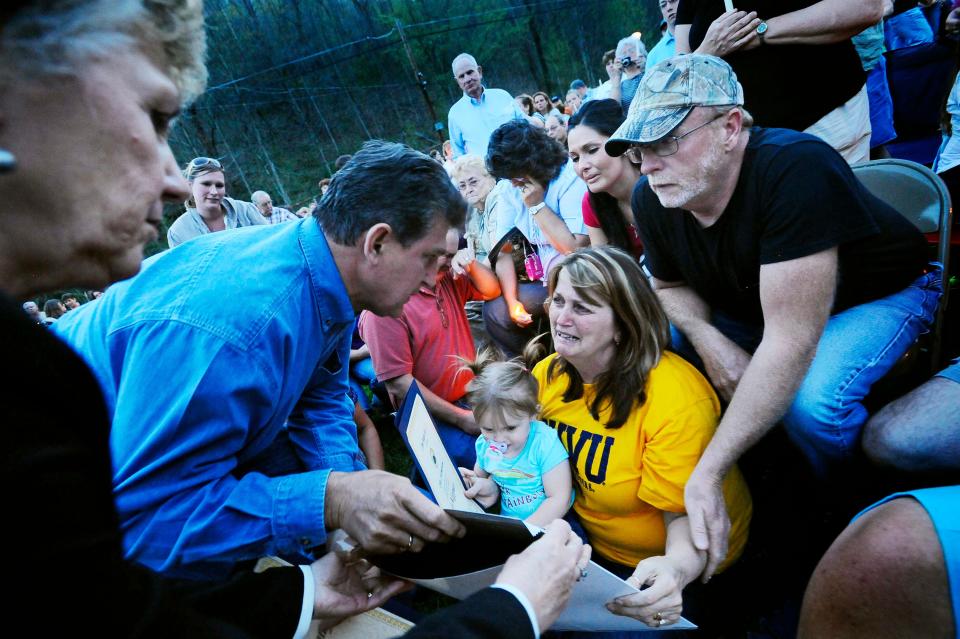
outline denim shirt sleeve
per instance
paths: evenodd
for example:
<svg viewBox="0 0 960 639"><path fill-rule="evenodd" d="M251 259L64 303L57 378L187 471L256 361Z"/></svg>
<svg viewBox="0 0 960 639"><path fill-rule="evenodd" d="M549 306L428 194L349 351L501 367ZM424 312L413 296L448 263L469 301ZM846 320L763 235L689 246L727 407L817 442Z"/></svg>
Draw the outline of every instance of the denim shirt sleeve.
<svg viewBox="0 0 960 639"><path fill-rule="evenodd" d="M328 469L347 472L366 469L359 451L356 427L353 417L353 404L348 395L349 355L352 325L341 329L333 354L324 362L319 362L307 387L297 402L287 421L288 432L302 463L309 469Z"/></svg>
<svg viewBox="0 0 960 639"><path fill-rule="evenodd" d="M100 373L101 380L114 386L114 422L110 437L114 463L114 491L122 525L127 556L155 570L176 574L179 567L198 562L230 562L269 554L288 553L325 542L324 523L324 498L329 469L270 478L254 471L238 478L234 474L242 450L262 450L278 435L285 419L281 388L270 383L276 381L276 366L255 352L231 346L214 331L171 320L139 323L109 335L109 369Z"/></svg>

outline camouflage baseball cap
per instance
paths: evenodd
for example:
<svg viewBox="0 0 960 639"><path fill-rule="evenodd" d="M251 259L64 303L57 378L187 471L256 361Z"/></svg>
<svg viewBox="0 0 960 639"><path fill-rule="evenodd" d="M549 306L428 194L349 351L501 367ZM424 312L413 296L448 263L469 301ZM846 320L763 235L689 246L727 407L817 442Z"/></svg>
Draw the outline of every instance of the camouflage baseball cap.
<svg viewBox="0 0 960 639"><path fill-rule="evenodd" d="M744 104L743 90L733 70L725 61L713 56L697 54L688 54L674 57L659 63L651 69L647 70L633 99L626 120L605 143L605 151L612 156L618 156L624 153L631 144L653 142L667 135L682 122L696 106L740 106Z"/></svg>

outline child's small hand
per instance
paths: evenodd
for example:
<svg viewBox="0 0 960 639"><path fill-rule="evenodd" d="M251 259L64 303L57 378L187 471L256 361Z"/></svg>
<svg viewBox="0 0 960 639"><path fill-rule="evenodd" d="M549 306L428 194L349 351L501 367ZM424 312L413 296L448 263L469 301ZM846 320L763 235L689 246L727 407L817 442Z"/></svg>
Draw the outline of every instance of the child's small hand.
<svg viewBox="0 0 960 639"><path fill-rule="evenodd" d="M477 478L476 474L473 470L462 467L457 467L463 479L465 484L468 489L472 487L475 482Z"/></svg>
<svg viewBox="0 0 960 639"><path fill-rule="evenodd" d="M464 494L468 498L477 500L484 508L488 508L494 505L499 500L500 492L499 488L495 482L491 479L478 476L475 472L461 468L461 472L468 487Z"/></svg>

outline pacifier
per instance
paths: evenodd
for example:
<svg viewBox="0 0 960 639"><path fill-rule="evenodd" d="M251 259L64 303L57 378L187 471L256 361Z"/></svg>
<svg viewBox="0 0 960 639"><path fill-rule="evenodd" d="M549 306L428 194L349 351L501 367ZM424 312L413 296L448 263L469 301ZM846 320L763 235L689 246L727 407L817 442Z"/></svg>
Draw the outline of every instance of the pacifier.
<svg viewBox="0 0 960 639"><path fill-rule="evenodd" d="M499 454L502 455L505 453L509 445L507 442L489 441L489 446L490 450Z"/></svg>

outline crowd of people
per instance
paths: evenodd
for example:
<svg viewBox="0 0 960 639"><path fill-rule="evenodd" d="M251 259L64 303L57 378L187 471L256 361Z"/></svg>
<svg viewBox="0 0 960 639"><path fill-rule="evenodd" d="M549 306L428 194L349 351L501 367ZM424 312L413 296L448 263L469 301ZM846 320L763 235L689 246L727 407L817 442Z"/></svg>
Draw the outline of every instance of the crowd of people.
<svg viewBox="0 0 960 639"><path fill-rule="evenodd" d="M178 164L167 141L175 115L205 90L205 37L200 0L25 0L0 13L0 153L2 308L7 358L20 369L3 408L14 433L2 459L15 525L4 532L18 584L8 600L14 629L35 635L55 619L104 636L304 637L312 620L322 628L378 606L410 587L366 562L366 555L412 553L465 534L463 526L386 465L379 435L415 383L470 496L487 509L545 528L545 535L504 565L495 585L419 621L407 637L539 637L557 618L591 559L638 590L607 602L606 610L660 629L686 616L700 627L681 636L960 636L960 361L929 363L931 378L877 410L873 392L931 327L943 296L945 274L918 228L859 182L850 166L877 155L891 137L877 138L876 81L854 36L884 32L884 16L905 8L881 1L752 2L732 10L709 0L660 0L661 34L649 50L635 33L602 56L609 79L594 89L575 79L562 99L542 91L517 96L485 85L482 66L467 52L451 60L452 76L464 95L448 110L449 148L431 155L378 139L338 160L314 204L291 212L259 189L246 201L226 196L226 166L213 156ZM169 249L143 261L144 245L157 239L165 201L186 205L167 233ZM768 606L758 602L792 569L802 584ZM82 417L71 422L36 410L52 396ZM253 574L250 561L279 554L296 565ZM786 566L803 543L815 561ZM68 288L72 291L47 299L42 311L33 297ZM956 28L955 8L942 21Z"/></svg>

